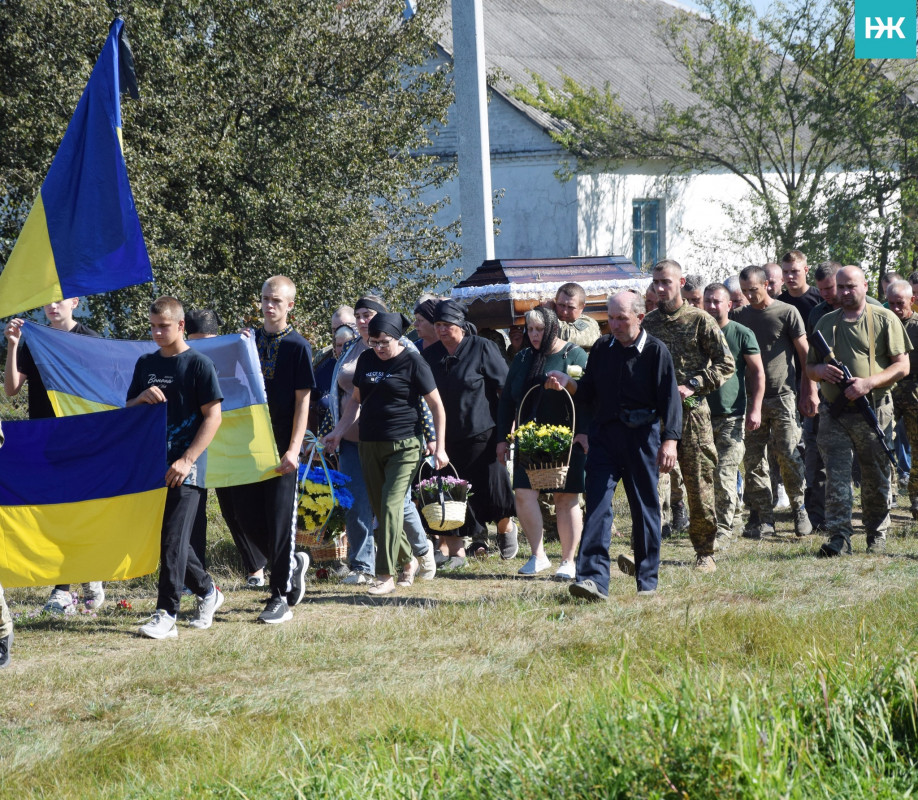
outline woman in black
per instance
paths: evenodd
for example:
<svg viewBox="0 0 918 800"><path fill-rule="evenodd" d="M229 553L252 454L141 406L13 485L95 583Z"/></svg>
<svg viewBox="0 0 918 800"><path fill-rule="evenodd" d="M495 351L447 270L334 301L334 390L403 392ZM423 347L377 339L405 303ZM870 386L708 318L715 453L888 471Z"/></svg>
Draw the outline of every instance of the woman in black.
<svg viewBox="0 0 918 800"><path fill-rule="evenodd" d="M466 565L463 537L471 537L473 553L486 551L487 522L496 522L501 556L506 559L513 558L518 550L518 531L511 517L514 513L514 502L508 471L496 458L496 419L499 396L507 376L507 365L495 344L477 335L474 327L467 322L465 309L452 299L438 302L435 312L438 343L424 349L421 354L430 366L446 410L446 450L452 454L452 463L461 478L472 483L465 524L449 534L440 534L442 569L455 569Z"/></svg>
<svg viewBox="0 0 918 800"><path fill-rule="evenodd" d="M359 355L354 376L353 403L349 403L336 428L323 441L331 452L336 449L343 433L357 420L359 429L358 450L368 497L377 521L375 535L377 584L368 590L372 595L385 595L396 590L394 575L399 565L405 565L400 585L410 585L420 565L413 555L403 528L405 498L425 450L421 437L422 421L419 398L425 398L433 416L437 442L430 445L438 469L449 463L443 446L445 421L443 407L430 369L415 351L404 346L400 340L409 321L400 314L378 313L369 320L368 349Z"/></svg>

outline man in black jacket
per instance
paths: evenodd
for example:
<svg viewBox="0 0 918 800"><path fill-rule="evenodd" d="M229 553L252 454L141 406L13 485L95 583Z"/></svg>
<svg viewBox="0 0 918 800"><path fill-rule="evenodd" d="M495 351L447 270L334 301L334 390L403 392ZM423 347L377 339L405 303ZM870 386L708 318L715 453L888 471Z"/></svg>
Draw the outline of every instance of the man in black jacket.
<svg viewBox="0 0 918 800"><path fill-rule="evenodd" d="M624 481L631 511L634 562L621 555L627 572L634 571L639 594L656 591L660 551L661 525L657 486L659 472L669 472L676 463L677 444L682 432L682 410L672 358L663 344L640 328L644 313L643 297L627 290L611 297L608 302L609 335L602 337L593 347L580 382L561 372L549 372L549 388L567 388L575 398L578 410L575 442L587 451L586 474L586 518L577 563L576 582L569 587L573 596L597 601L608 597L610 531L613 515L611 501L619 479Z"/></svg>

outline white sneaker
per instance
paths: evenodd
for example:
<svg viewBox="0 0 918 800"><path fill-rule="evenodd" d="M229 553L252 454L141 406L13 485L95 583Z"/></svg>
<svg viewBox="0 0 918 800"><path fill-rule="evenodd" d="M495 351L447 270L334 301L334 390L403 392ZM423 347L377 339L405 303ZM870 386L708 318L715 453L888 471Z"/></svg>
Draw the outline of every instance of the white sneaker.
<svg viewBox="0 0 918 800"><path fill-rule="evenodd" d="M221 591L214 585L210 593L203 597L197 597L197 610L195 616L189 623L190 626L197 629L207 629L212 626L214 613L221 607L225 599Z"/></svg>
<svg viewBox="0 0 918 800"><path fill-rule="evenodd" d="M434 578L436 574L436 567L434 551L431 545L423 556L418 557L420 567L415 577L425 580L430 580Z"/></svg>
<svg viewBox="0 0 918 800"><path fill-rule="evenodd" d="M362 572L352 571L343 579L342 583L348 585L366 585L372 583L372 576Z"/></svg>
<svg viewBox="0 0 918 800"><path fill-rule="evenodd" d="M783 484L779 484L774 507L775 510L786 510L790 508L791 504L785 488Z"/></svg>
<svg viewBox="0 0 918 800"><path fill-rule="evenodd" d="M576 570L575 563L570 560L563 560L555 574L553 579L557 581L571 581L575 579Z"/></svg>
<svg viewBox="0 0 918 800"><path fill-rule="evenodd" d="M533 554L525 565L518 570L518 574L529 576L534 575L551 567L551 563L549 559L544 556L540 558Z"/></svg>
<svg viewBox="0 0 918 800"><path fill-rule="evenodd" d="M152 616L150 621L139 627L139 634L153 639L177 638L176 619L163 609L157 609Z"/></svg>
<svg viewBox="0 0 918 800"><path fill-rule="evenodd" d="M83 592L83 602L85 607L90 610L98 610L103 604L105 600L105 594L102 582L91 582L82 584Z"/></svg>
<svg viewBox="0 0 918 800"><path fill-rule="evenodd" d="M43 611L53 613L65 614L74 607L74 603L73 598L69 590L57 589L53 589L48 601L44 606Z"/></svg>

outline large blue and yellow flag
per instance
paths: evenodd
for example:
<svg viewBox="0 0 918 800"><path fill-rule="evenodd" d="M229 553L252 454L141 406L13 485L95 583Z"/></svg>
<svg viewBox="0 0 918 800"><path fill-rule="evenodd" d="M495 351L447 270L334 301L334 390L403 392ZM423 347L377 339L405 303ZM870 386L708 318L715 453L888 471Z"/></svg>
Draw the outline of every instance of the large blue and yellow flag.
<svg viewBox="0 0 918 800"><path fill-rule="evenodd" d="M222 422L207 452L205 485L209 487L240 485L276 477L274 470L279 460L272 429L262 373L254 339L237 334L189 341L188 345L212 359L215 365L223 394ZM79 335L25 322L24 337L47 390L52 405L59 416L80 414L123 407L135 364L140 356L158 349L154 342L113 340Z"/></svg>
<svg viewBox="0 0 918 800"><path fill-rule="evenodd" d="M145 406L73 417L4 423L5 442L0 451L0 584L6 587L36 586L104 580L122 580L154 572L159 562L161 527L165 502L166 420L165 406Z"/></svg>
<svg viewBox="0 0 918 800"><path fill-rule="evenodd" d="M116 19L29 215L0 278L0 317L6 317L58 300L83 295L101 293L152 280L152 271L129 183L121 144L120 72L124 71L129 51L122 39L124 21Z"/></svg>

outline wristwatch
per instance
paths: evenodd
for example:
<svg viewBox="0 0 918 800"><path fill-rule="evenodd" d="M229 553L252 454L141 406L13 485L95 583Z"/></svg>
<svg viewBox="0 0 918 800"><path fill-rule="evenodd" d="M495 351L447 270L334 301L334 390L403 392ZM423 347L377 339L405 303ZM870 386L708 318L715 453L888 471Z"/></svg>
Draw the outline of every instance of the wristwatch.
<svg viewBox="0 0 918 800"><path fill-rule="evenodd" d="M687 386L694 391L696 391L701 388L701 383L697 377L691 377L687 382Z"/></svg>

